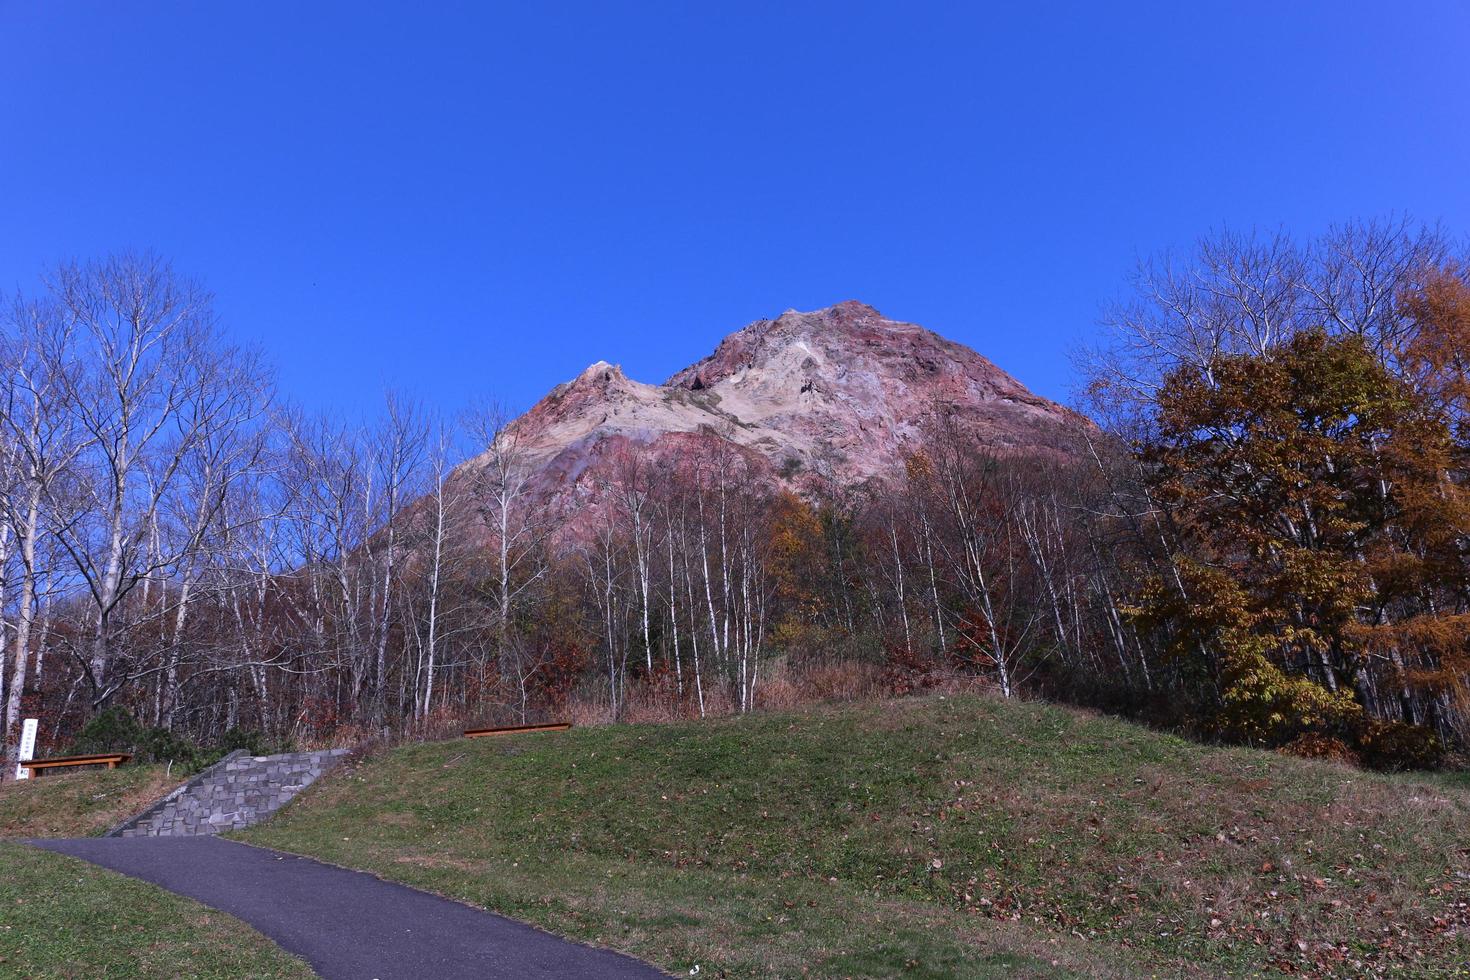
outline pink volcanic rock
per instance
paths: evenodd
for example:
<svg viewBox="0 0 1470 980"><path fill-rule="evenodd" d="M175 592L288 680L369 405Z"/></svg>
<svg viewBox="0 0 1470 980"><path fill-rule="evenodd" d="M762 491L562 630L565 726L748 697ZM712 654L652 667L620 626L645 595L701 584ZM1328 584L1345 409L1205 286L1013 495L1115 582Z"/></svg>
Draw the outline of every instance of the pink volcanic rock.
<svg viewBox="0 0 1470 980"><path fill-rule="evenodd" d="M622 451L638 452L653 469L664 469L680 458L742 458L752 476L808 494L823 486L846 487L902 475L906 457L921 446L925 427L940 412L975 445L999 453L1068 454L1077 434L1092 424L1083 417L1033 393L981 355L919 326L885 318L872 307L850 301L810 313L789 311L774 319L757 321L726 337L712 354L657 386L630 380L617 366L599 361L551 392L511 426L538 495L562 514L587 507L609 481L614 458ZM483 458L466 462L465 469L481 466Z"/></svg>

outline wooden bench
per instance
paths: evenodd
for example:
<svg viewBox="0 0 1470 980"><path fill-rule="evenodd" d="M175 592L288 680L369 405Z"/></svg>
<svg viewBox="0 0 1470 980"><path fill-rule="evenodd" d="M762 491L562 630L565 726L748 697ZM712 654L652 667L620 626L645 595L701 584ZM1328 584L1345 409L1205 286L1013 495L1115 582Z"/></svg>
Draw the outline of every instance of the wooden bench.
<svg viewBox="0 0 1470 980"><path fill-rule="evenodd" d="M558 731L568 731L572 726L570 722L555 722L533 725L505 726L466 730L463 737L472 738L527 733Z"/></svg>
<svg viewBox="0 0 1470 980"><path fill-rule="evenodd" d="M54 757L45 759L27 760L18 764L23 768L30 769L32 777L39 777L43 771L90 766L104 765L109 769L114 769L117 765L129 762L133 756L128 753L104 753L100 754Z"/></svg>

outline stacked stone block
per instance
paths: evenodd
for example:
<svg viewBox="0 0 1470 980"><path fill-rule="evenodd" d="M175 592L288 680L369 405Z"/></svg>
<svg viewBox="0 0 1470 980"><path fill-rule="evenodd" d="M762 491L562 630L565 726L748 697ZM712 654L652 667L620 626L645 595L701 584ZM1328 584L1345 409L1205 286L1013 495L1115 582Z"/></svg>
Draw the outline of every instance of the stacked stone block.
<svg viewBox="0 0 1470 980"><path fill-rule="evenodd" d="M208 835L248 827L268 817L310 785L347 753L346 749L252 757L241 750L232 753L157 802L148 809L113 829L108 836L125 837Z"/></svg>

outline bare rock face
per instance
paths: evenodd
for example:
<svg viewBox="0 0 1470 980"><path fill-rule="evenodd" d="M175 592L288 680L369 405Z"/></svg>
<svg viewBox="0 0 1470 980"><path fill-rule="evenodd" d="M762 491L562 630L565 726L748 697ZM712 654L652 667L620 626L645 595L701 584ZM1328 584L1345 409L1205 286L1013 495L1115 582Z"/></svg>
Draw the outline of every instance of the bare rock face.
<svg viewBox="0 0 1470 980"><path fill-rule="evenodd" d="M533 473L532 486L550 501L569 504L595 496L615 455L631 448L657 469L689 456L741 455L759 478L808 494L824 487L844 487L902 476L906 458L921 447L925 433L940 416L977 446L999 453L1068 454L1078 432L1091 425L1083 417L1032 393L981 355L919 326L885 318L872 307L850 301L810 313L789 311L772 320L757 321L726 337L710 356L680 371L660 386L627 379L619 367L600 361L553 390L510 428Z"/></svg>

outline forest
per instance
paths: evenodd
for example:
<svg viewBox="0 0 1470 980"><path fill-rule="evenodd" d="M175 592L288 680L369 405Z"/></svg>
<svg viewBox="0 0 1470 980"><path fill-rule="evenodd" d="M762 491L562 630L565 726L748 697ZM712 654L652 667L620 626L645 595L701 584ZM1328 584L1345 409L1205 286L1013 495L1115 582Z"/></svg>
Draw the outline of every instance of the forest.
<svg viewBox="0 0 1470 980"><path fill-rule="evenodd" d="M740 452L695 456L668 468L625 452L587 533L571 538L533 492L512 419L492 406L441 418L400 393L387 395L376 418L354 421L304 411L278 396L263 356L228 339L207 291L152 254L125 254L57 266L5 300L0 345L0 687L8 778L22 717L40 718L42 748L57 751L122 724L152 745L321 744L444 733L474 722L572 717L581 722L701 717L809 702L974 686L1090 706L1195 736L1392 769L1462 765L1470 732L1470 265L1463 247L1441 230L1390 220L1351 222L1303 242L1282 234L1212 234L1190 253L1145 261L1077 361L1078 406L1094 420L1068 453L1025 458L971 445L936 406L901 478L800 496L753 479Z"/></svg>

